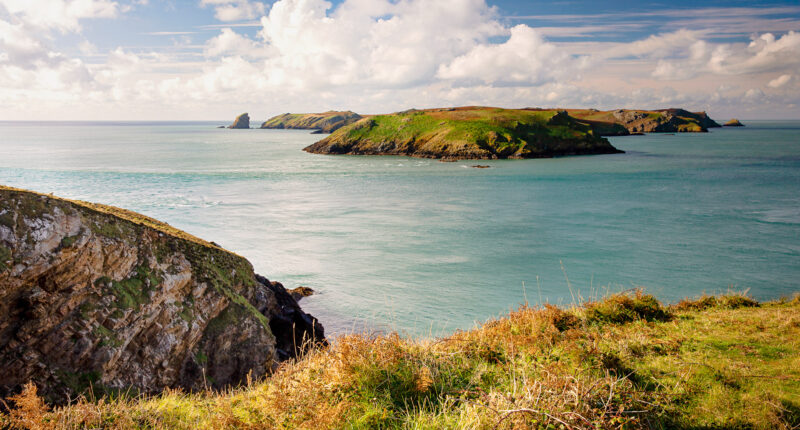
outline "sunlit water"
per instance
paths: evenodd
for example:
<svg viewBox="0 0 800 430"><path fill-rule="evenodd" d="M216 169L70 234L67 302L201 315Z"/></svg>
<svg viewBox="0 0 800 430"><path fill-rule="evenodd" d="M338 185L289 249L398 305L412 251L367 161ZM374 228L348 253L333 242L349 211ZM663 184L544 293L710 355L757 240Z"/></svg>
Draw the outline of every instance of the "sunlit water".
<svg viewBox="0 0 800 430"><path fill-rule="evenodd" d="M532 160L479 161L491 169L473 169L470 161L450 163L400 157L324 156L300 151L321 137L301 131L215 129L212 123L0 123L0 183L68 197L116 205L147 214L246 256L260 273L291 288L303 284L319 292L301 303L333 333L366 329L395 329L411 335L440 335L498 315L525 301L562 303L641 285L665 301L733 288L748 289L756 298L774 298L800 289L800 122L750 122L740 129L715 129L709 134L655 135L612 138L612 143L627 154Z"/></svg>

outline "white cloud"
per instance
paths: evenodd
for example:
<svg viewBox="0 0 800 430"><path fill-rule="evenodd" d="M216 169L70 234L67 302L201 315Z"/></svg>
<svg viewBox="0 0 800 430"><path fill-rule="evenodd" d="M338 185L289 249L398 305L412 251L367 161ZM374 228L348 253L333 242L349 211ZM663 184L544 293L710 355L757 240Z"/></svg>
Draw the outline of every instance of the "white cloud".
<svg viewBox="0 0 800 430"><path fill-rule="evenodd" d="M264 57L269 55L271 51L270 47L262 43L259 43L228 28L223 28L219 34L208 41L204 48L204 54L208 57L215 57L236 55L246 57Z"/></svg>
<svg viewBox="0 0 800 430"><path fill-rule="evenodd" d="M785 85L792 79L792 75L790 74L784 74L768 82L767 86L771 87L772 88L779 88Z"/></svg>
<svg viewBox="0 0 800 430"><path fill-rule="evenodd" d="M201 6L213 6L215 10L215 18L226 22L257 18L263 16L266 11L266 7L264 3L246 0L201 0Z"/></svg>
<svg viewBox="0 0 800 430"><path fill-rule="evenodd" d="M766 103L777 108L800 105L800 87L794 74L800 62L799 33L755 34L750 43L721 43L704 30L688 29L653 35L634 42L555 42L547 40L546 33L526 25L509 26L482 0L345 0L337 6L322 0L279 0L255 25L262 27L255 37L237 28L254 25L253 21L209 26L220 29L201 44L191 40L175 40L175 44L156 53L128 47L101 51L87 40L78 46L86 59L71 58L51 46L58 32L79 31L83 19L117 15L127 8L107 0L61 0L55 8L64 11L73 6L72 18L60 20L37 16L20 1L0 0L0 115L24 115L19 106L50 106L55 110L70 106L69 113L94 112L104 115L181 118L227 117L239 111L252 111L254 116L295 110L350 109L366 113L448 105L550 106L611 108L684 106L690 109L731 109L725 113L733 117L737 109ZM194 5L214 8L218 19L253 19L266 13L265 3L250 1L202 0ZM3 12L12 2L17 11L3 19Z"/></svg>
<svg viewBox="0 0 800 430"><path fill-rule="evenodd" d="M32 26L48 29L56 29L63 32L80 30L79 20L90 18L112 18L118 15L119 9L117 2L106 0L0 0L0 8L4 9L11 16Z"/></svg>
<svg viewBox="0 0 800 430"><path fill-rule="evenodd" d="M550 43L545 42L538 32L525 25L517 25L510 30L510 37L506 42L499 44L484 43L476 46L463 55L456 57L452 62L440 66L437 73L438 78L467 82L477 82L502 86L523 85L538 86L568 75L572 77L581 66L582 59L574 59L569 54Z"/></svg>

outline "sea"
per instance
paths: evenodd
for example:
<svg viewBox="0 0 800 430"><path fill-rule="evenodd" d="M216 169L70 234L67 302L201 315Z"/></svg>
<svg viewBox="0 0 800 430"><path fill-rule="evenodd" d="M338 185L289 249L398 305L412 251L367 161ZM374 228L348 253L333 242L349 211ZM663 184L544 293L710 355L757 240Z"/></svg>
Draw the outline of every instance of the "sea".
<svg viewBox="0 0 800 430"><path fill-rule="evenodd" d="M776 299L800 291L800 121L743 121L747 127L712 129L709 133L655 134L609 138L624 154L563 157L550 159L440 162L436 160L389 156L340 156L308 154L301 149L323 137L301 130L233 130L216 128L221 122L0 122L0 184L126 208L151 216L247 257L259 273L288 287L309 286L317 293L300 301L304 309L318 317L329 334L396 331L408 337L438 337L503 315L525 303L568 305L639 287L667 303L707 293L744 291L758 299Z"/></svg>

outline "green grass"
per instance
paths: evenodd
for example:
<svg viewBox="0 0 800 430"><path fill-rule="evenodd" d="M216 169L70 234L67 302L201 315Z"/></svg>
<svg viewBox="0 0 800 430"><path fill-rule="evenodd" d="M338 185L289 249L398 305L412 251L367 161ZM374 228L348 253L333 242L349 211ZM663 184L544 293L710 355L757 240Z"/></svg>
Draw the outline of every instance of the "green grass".
<svg viewBox="0 0 800 430"><path fill-rule="evenodd" d="M609 152L617 151L606 140L596 135L592 126L576 120L562 111L488 108L484 107L468 107L444 109L414 110L366 118L338 130L328 137L308 148L310 152L408 155L441 158L527 158L584 153Z"/></svg>
<svg viewBox="0 0 800 430"><path fill-rule="evenodd" d="M96 401L83 400L69 407L51 409L42 403L31 386L13 400L11 413L0 416L0 426L40 428L237 428L260 429L284 428L411 429L438 428L619 428L692 429L731 428L754 429L795 428L800 425L800 298L759 304L742 294L699 298L667 306L636 290L566 309L548 305L540 308L523 307L503 317L442 339L410 340L392 334L339 336L328 348L315 350L299 361L284 363L274 376L230 391L190 393L171 391L152 397L127 397Z"/></svg>

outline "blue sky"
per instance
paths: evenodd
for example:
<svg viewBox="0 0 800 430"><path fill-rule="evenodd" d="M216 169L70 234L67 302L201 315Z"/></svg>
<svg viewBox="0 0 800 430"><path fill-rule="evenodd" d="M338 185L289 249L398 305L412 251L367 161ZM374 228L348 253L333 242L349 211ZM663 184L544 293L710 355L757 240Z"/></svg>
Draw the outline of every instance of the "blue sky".
<svg viewBox="0 0 800 430"><path fill-rule="evenodd" d="M716 118L800 118L800 4L793 2L693 1L652 2L428 0L281 0L273 2L246 0L0 0L0 119L25 119L44 116L48 119L228 119L245 110L258 120L281 112L350 109L364 113L389 112L408 108L473 104L512 107L539 106L547 107L644 108L677 107L708 111Z"/></svg>

